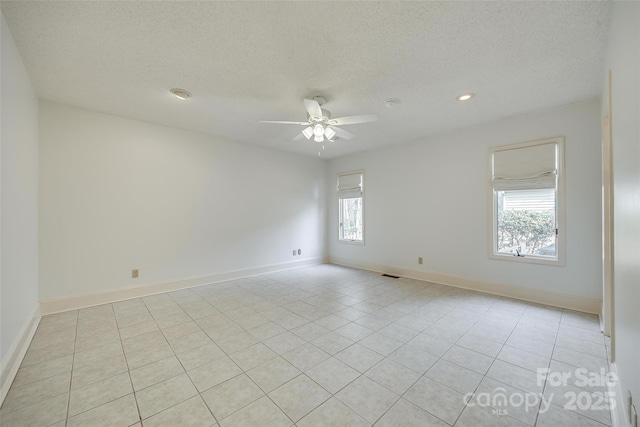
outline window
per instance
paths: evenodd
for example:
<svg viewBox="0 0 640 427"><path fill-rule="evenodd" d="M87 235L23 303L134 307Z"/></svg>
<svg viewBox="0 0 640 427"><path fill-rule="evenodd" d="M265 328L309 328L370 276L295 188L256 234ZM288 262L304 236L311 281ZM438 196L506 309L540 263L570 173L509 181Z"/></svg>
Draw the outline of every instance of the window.
<svg viewBox="0 0 640 427"><path fill-rule="evenodd" d="M494 148L491 151L491 196L492 216L491 239L492 245L490 256L494 258L549 264L564 264L563 235L563 184L562 165L563 137Z"/></svg>
<svg viewBox="0 0 640 427"><path fill-rule="evenodd" d="M364 244L363 210L363 171L356 171L338 175L337 185L339 212L339 241Z"/></svg>

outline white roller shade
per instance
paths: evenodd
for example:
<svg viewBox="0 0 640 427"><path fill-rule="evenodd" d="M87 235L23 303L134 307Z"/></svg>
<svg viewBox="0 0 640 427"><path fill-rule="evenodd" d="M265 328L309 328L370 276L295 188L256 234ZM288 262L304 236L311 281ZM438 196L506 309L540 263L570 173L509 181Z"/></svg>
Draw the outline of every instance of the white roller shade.
<svg viewBox="0 0 640 427"><path fill-rule="evenodd" d="M363 185L362 181L362 173L351 173L353 174L338 175L338 192L339 198L356 198L362 196L362 189Z"/></svg>
<svg viewBox="0 0 640 427"><path fill-rule="evenodd" d="M555 190L551 189L536 189L534 190L513 190L504 192L503 201L503 209L506 211L520 210L533 211L544 211L555 210L556 201Z"/></svg>
<svg viewBox="0 0 640 427"><path fill-rule="evenodd" d="M556 143L548 143L539 145L495 151L493 155L493 185L495 190L526 189L537 189L556 188Z"/></svg>

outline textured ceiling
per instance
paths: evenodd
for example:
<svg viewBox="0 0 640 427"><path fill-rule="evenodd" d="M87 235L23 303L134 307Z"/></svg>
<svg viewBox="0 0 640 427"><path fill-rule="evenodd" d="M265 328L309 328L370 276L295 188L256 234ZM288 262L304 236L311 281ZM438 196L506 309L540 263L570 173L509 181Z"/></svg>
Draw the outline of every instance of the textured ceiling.
<svg viewBox="0 0 640 427"><path fill-rule="evenodd" d="M414 141L429 135L599 96L611 2L243 2L113 2L1 1L2 10L40 98L132 118L194 130L233 140L317 156L318 143L290 140L302 127L257 123L261 120L307 120L302 98L323 95L333 116L376 113L380 121L343 127L357 137L329 145L321 156L329 158L386 145ZM167 91L175 86L189 90L194 96L186 101L177 100ZM477 97L464 104L455 100L456 94L475 92ZM394 108L386 108L383 103L386 98L398 98L402 102Z"/></svg>

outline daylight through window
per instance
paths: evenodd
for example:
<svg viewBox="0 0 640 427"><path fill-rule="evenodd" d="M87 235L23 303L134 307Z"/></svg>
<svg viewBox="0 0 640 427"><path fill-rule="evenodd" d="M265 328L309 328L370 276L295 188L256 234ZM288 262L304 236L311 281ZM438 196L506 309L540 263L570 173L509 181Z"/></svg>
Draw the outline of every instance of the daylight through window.
<svg viewBox="0 0 640 427"><path fill-rule="evenodd" d="M560 222L560 191L562 138L546 140L492 149L491 160L492 201L493 209L492 256L531 261L558 261L560 252L559 236L561 231Z"/></svg>
<svg viewBox="0 0 640 427"><path fill-rule="evenodd" d="M339 175L337 185L339 212L339 240L347 242L364 243L363 206L363 173L359 171Z"/></svg>

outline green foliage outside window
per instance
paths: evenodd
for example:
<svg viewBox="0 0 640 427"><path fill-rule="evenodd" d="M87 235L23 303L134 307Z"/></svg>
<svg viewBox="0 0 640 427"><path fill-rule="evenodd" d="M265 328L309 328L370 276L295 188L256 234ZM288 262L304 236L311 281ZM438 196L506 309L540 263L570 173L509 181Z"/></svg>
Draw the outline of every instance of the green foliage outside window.
<svg viewBox="0 0 640 427"><path fill-rule="evenodd" d="M553 211L502 210L498 210L498 252L514 252L516 247L521 254L538 254L542 248L552 245L555 241L555 216Z"/></svg>

